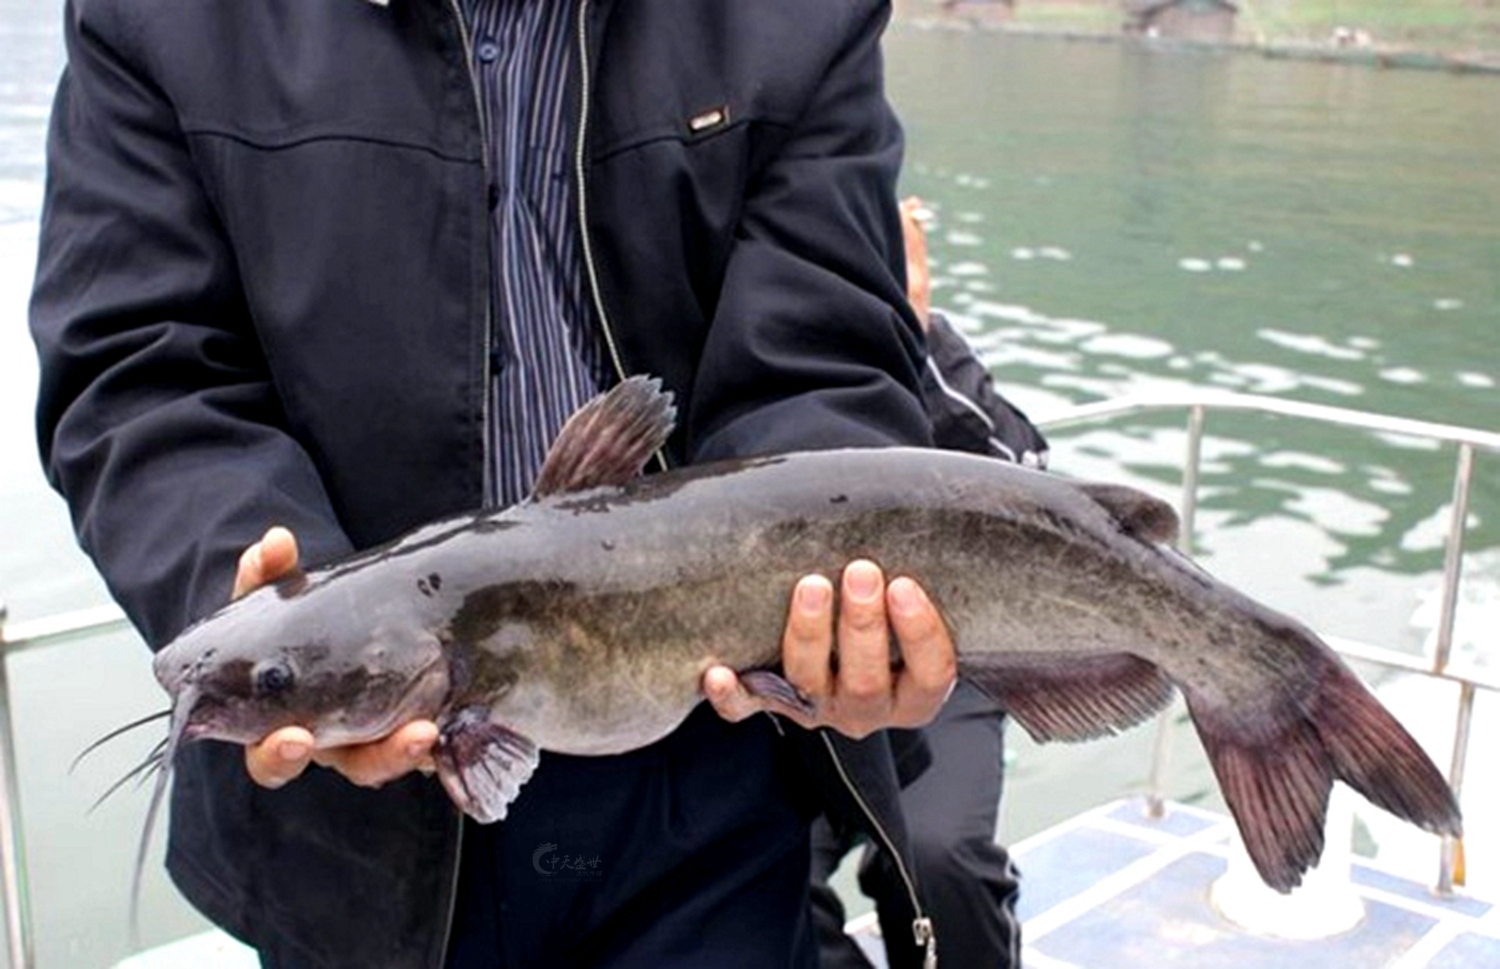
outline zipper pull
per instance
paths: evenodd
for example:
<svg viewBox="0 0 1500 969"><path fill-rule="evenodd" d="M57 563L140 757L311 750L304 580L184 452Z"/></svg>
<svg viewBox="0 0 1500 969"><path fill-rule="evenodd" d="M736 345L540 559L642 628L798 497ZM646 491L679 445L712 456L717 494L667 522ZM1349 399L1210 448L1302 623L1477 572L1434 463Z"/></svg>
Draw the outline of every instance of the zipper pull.
<svg viewBox="0 0 1500 969"><path fill-rule="evenodd" d="M920 916L914 920L912 924L914 937L916 944L924 948L924 958L923 965L924 969L937 969L937 950L935 934L930 917Z"/></svg>

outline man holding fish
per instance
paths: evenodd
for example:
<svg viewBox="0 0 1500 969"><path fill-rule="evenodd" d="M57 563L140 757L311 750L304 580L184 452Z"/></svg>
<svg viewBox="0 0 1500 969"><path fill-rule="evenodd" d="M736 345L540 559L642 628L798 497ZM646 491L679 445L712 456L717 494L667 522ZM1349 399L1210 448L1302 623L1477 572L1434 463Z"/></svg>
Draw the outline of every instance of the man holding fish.
<svg viewBox="0 0 1500 969"><path fill-rule="evenodd" d="M632 371L661 375L684 417L659 458L665 465L808 448L931 443L920 397L922 337L902 290L895 190L901 135L882 94L879 39L888 11L885 2L674 0L279 0L206 5L195 0L75 0L67 5L68 64L56 101L32 325L42 364L38 429L49 477L70 502L80 541L153 648L224 602L307 563L329 562L444 514L525 500L550 440L575 407ZM903 855L885 727L918 725L933 717L955 680L949 634L920 586L855 560L833 576L809 575L788 590L782 668L825 724L861 743L787 731L752 713L777 704L720 666L703 674L704 707L667 739L616 758L551 756L500 825L464 823L427 771L439 730L427 719L399 725L379 743L327 747L302 727L283 728L244 752L195 743L178 756L168 868L195 906L258 949L265 966L814 966L807 916L807 819L820 808L840 811ZM543 846L600 859L597 881L553 879L536 864ZM932 958L931 927L914 906L906 965ZM905 662L891 669L890 629Z"/></svg>

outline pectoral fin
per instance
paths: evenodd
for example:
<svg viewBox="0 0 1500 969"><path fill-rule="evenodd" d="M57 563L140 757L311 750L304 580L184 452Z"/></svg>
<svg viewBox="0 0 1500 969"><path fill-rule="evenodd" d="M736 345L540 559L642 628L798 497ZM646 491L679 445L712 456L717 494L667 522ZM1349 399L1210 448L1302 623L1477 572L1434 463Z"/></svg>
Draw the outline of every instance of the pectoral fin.
<svg viewBox="0 0 1500 969"><path fill-rule="evenodd" d="M483 824L503 820L510 804L536 768L539 758L538 747L528 738L492 721L487 707L476 706L459 709L442 723L439 741L433 755L441 782L456 805L467 814Z"/></svg>
<svg viewBox="0 0 1500 969"><path fill-rule="evenodd" d="M808 718L816 718L818 711L817 706L808 696L778 673L763 669L741 671L738 675L741 686L751 695Z"/></svg>

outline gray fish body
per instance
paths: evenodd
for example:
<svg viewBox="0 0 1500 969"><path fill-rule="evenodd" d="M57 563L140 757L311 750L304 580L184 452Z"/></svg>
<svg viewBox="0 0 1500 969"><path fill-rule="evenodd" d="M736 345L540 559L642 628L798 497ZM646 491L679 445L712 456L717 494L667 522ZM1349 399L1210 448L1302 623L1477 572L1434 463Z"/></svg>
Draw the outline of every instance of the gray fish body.
<svg viewBox="0 0 1500 969"><path fill-rule="evenodd" d="M775 665L790 589L800 576L819 571L833 578L851 558L871 558L890 575L912 575L930 592L951 628L966 672L1013 657L1132 654L1160 665L1173 679L1247 712L1265 693L1295 689L1308 633L1222 584L1157 542L1129 534L1109 510L1067 480L1000 462L947 452L892 449L805 453L644 478L623 487L551 497L458 527L439 544L405 557L397 547L371 598L407 600L439 638L468 654L486 688L515 681L528 706L504 693L495 698L498 719L517 724L543 748L574 753L617 753L669 732L698 700L701 673L715 663L742 670ZM439 576L441 591L429 596L414 591L429 576Z"/></svg>
<svg viewBox="0 0 1500 969"><path fill-rule="evenodd" d="M851 558L870 557L892 575L915 576L939 604L966 662L982 654L1117 653L1125 650L1219 686L1237 657L1227 651L1207 662L1195 658L1207 642L1255 638L1255 615L1236 608L1244 599L1156 545L1126 535L1107 511L1065 480L994 461L925 449L803 453L642 478L627 485L547 497L500 512L450 520L277 590L263 590L236 608L284 609L284 626L310 632L309 639L355 641L420 630L434 637L466 674L446 703L490 705L498 719L547 749L576 754L613 754L654 741L677 725L700 698L700 675L713 664L749 669L775 665L790 589L799 577L815 571L834 577ZM1243 692L1258 693L1270 677L1242 659L1235 678L1254 677ZM1264 663L1285 667L1274 649L1266 648Z"/></svg>
<svg viewBox="0 0 1500 969"><path fill-rule="evenodd" d="M1343 778L1377 803L1430 830L1457 833L1459 811L1445 782L1420 749L1327 647L1304 627L1216 581L1169 547L1177 524L1169 506L1129 488L1076 482L984 458L919 449L811 452L689 468L643 478L633 473L670 426L670 412L648 384L628 381L564 430L542 475L537 499L503 511L463 516L426 526L389 545L253 593L193 628L157 656L156 674L175 699L174 740L210 737L249 743L289 723L310 728L321 746L376 739L413 717L435 718L441 727L438 773L457 805L481 821L498 820L538 762L538 750L610 755L648 744L672 731L699 701L702 673L718 663L740 670L747 686L773 699L807 702L775 674L790 592L799 577L816 571L834 577L852 558L872 558L890 576L913 576L936 602L958 645L960 674L990 694L1038 739L1082 740L1130 727L1162 708L1180 687L1252 856L1269 884L1289 889L1319 854L1329 787ZM617 433L635 443L622 449L596 446Z"/></svg>

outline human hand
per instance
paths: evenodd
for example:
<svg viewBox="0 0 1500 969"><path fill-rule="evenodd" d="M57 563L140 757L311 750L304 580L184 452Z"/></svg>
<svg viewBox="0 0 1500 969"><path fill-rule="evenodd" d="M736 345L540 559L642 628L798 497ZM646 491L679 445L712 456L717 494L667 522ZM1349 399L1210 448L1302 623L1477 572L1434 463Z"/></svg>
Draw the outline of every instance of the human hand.
<svg viewBox="0 0 1500 969"><path fill-rule="evenodd" d="M930 296L930 276L924 224L925 208L921 200L914 195L901 200L899 204L905 254L908 298L925 332L929 328Z"/></svg>
<svg viewBox="0 0 1500 969"><path fill-rule="evenodd" d="M352 782L374 788L416 769L432 770L431 748L438 738L438 727L430 720L417 720L402 726L382 739L371 743L316 749L314 736L306 729L295 726L278 729L257 743L246 745L246 769L255 782L267 788L279 788L299 776L312 761L338 771ZM232 595L235 599L294 570L299 556L293 534L286 528L274 527L241 555Z"/></svg>
<svg viewBox="0 0 1500 969"><path fill-rule="evenodd" d="M786 680L799 689L807 701L806 710L763 693L754 693L726 666L713 667L703 675L703 690L717 712L735 722L761 711L779 712L805 727L828 726L856 739L887 727L918 727L932 720L951 691L956 677L956 653L945 623L921 587L909 577L899 577L886 584L881 570L873 562L858 560L847 565L841 577L837 618L833 585L821 575L806 575L795 587L782 640L782 661ZM897 671L891 668L890 632L894 630L903 662Z"/></svg>

